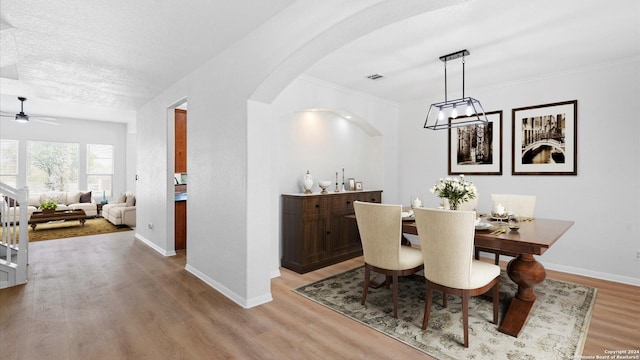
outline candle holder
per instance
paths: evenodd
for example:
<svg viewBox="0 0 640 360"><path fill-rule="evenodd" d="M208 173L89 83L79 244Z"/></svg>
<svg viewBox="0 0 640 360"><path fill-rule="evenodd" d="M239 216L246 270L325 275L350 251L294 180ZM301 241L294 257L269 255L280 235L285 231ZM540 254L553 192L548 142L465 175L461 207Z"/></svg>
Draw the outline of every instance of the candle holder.
<svg viewBox="0 0 640 360"><path fill-rule="evenodd" d="M411 196L411 207L412 209L417 208L421 208L422 206L422 202L418 196Z"/></svg>
<svg viewBox="0 0 640 360"><path fill-rule="evenodd" d="M498 203L494 207L494 208L491 212L491 216L492 218L501 222L508 219L508 213L506 210L502 205Z"/></svg>
<svg viewBox="0 0 640 360"><path fill-rule="evenodd" d="M508 215L506 212L502 213L499 213L494 211L491 213L491 217L495 220L497 220L502 223L503 222L508 219Z"/></svg>

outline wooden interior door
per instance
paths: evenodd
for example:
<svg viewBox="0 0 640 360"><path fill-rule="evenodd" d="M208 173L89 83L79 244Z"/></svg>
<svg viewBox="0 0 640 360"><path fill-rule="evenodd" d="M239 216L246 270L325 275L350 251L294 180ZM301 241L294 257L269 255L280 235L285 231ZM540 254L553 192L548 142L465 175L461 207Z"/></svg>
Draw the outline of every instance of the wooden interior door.
<svg viewBox="0 0 640 360"><path fill-rule="evenodd" d="M175 109L175 173L187 173L187 133L186 129L187 123L187 111L180 109Z"/></svg>

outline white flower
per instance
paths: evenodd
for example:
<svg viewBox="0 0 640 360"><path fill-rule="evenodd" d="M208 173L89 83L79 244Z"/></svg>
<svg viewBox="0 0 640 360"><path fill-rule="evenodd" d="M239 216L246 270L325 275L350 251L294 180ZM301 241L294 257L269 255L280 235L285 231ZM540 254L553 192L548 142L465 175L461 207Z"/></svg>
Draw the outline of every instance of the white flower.
<svg viewBox="0 0 640 360"><path fill-rule="evenodd" d="M477 195L477 190L473 183L465 180L463 175L458 176L460 177L454 178L448 177L439 179L437 183L430 189L430 192L435 194L439 197L449 199L449 203L452 204L459 205L460 203L469 201L470 199L474 199Z"/></svg>

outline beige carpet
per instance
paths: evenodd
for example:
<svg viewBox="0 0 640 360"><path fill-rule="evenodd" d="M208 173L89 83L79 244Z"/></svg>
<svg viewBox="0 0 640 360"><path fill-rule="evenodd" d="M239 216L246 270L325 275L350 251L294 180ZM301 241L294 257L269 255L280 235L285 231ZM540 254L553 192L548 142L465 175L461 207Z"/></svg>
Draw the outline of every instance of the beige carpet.
<svg viewBox="0 0 640 360"><path fill-rule="evenodd" d="M112 224L104 218L99 217L97 218L90 218L86 219L85 226L80 226L79 220L73 220L65 222L43 223L37 225L35 232L29 225L28 230L29 240L30 242L46 240L51 240L64 238L85 236L132 230L132 228L126 225L120 226L116 226ZM0 227L0 234L3 232Z"/></svg>
<svg viewBox="0 0 640 360"><path fill-rule="evenodd" d="M583 348L596 294L595 288L548 279L536 287L537 301L525 326L517 338L502 333L489 321L492 317L492 302L483 296L471 298L469 302L469 349L463 348L462 341L461 301L459 297L449 297L448 308L442 308L441 292L435 292L430 321L426 331L421 330L424 307L424 276L402 277L399 283L398 319L392 318L391 289L384 288L370 289L366 305L361 305L363 274L363 266L293 290L298 293L335 311L432 356L439 359L574 359L579 357ZM511 295L515 294L516 286L502 271L500 292L508 296L501 304L501 322Z"/></svg>

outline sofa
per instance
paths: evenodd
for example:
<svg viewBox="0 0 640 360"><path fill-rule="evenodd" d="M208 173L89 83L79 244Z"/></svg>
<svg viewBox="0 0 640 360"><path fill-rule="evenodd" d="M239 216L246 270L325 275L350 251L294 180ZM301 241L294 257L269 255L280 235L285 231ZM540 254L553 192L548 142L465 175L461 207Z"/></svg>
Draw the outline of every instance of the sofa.
<svg viewBox="0 0 640 360"><path fill-rule="evenodd" d="M103 205L102 210L102 216L114 225L127 225L132 227L136 227L136 201L135 194L129 192L122 194L112 203Z"/></svg>
<svg viewBox="0 0 640 360"><path fill-rule="evenodd" d="M35 212L36 212L41 204L48 201L54 201L57 205L57 210L73 210L80 209L84 210L87 217L93 217L97 216L97 206L92 197L91 191L72 191L68 192L56 191L50 191L43 193L30 193L27 200L28 218ZM19 221L19 214L20 208L24 204L19 204L16 200L3 196L2 200L6 203L9 216L8 221L13 222ZM15 216L15 220L10 218Z"/></svg>

